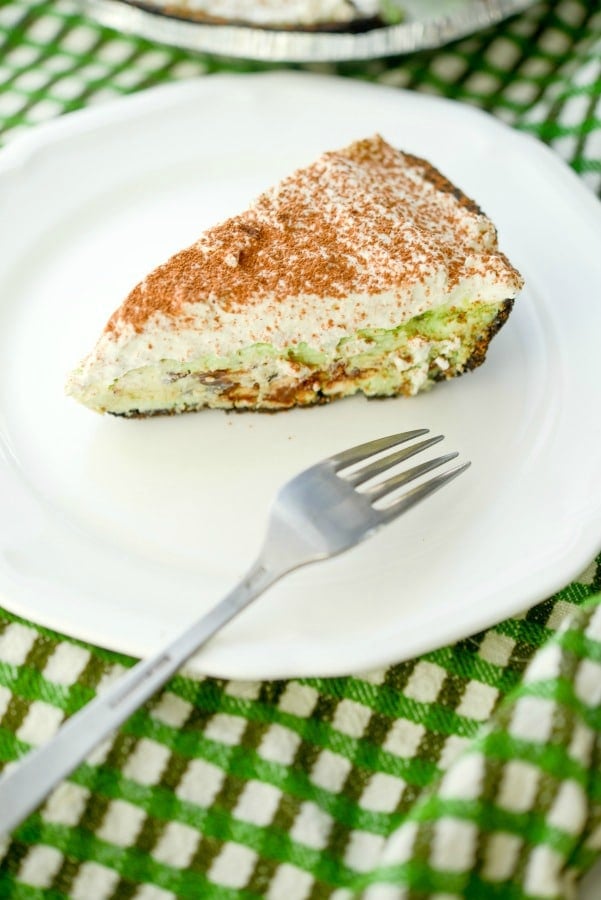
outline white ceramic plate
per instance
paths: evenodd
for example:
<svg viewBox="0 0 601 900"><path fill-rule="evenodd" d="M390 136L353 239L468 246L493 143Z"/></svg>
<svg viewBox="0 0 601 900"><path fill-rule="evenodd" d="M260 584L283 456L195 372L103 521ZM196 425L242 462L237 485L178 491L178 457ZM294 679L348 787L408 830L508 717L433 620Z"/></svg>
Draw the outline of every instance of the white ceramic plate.
<svg viewBox="0 0 601 900"><path fill-rule="evenodd" d="M355 672L393 662L476 631L543 598L578 574L595 555L601 535L601 443L596 364L601 326L601 214L596 200L549 150L477 111L446 101L345 80L283 73L252 76L217 76L164 88L69 117L33 132L0 154L0 497L0 595L5 606L33 620L97 643L139 655L147 654L205 610L243 574L258 547L270 500L280 484L295 472L334 451L388 433L423 426L448 435L443 447L458 450L474 464L459 480L370 541L337 559L301 570L276 586L208 646L196 663L201 670L222 676L250 678ZM93 343L115 305L146 271L197 236L205 226L241 208L263 188L323 151L377 131L399 146L429 159L483 206L498 226L502 245L528 284L482 369L416 398L375 401L353 398L325 407L267 415L208 413L133 421L97 416L63 395L64 377Z"/></svg>

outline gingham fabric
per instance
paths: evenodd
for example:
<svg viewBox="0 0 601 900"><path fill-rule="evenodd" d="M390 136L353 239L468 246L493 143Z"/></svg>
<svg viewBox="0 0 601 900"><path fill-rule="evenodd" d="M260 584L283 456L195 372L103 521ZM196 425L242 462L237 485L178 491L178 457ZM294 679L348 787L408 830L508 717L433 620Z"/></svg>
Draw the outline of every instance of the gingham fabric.
<svg viewBox="0 0 601 900"><path fill-rule="evenodd" d="M524 614L451 646L381 671L330 679L305 679L260 683L224 681L182 673L90 758L0 848L0 898L104 900L169 900L174 897L225 900L356 900L557 900L574 896L576 882L601 851L601 595L601 556L574 584ZM601 12L596 1L564 0L538 4L502 25L439 50L391 60L311 68L444 95L475 104L550 143L596 192L601 190ZM269 66L196 55L117 34L85 19L71 0L0 2L0 133L4 141L50 117L163 82L220 71L251 71ZM125 657L66 638L0 611L0 760L3 766L51 736L63 721L133 662Z"/></svg>

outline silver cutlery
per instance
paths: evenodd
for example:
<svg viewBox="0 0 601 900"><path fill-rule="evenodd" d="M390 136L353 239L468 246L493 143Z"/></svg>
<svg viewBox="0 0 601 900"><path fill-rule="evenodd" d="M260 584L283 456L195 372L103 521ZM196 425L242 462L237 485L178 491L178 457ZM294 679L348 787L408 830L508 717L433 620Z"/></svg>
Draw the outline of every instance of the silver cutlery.
<svg viewBox="0 0 601 900"><path fill-rule="evenodd" d="M165 683L203 644L277 580L298 567L339 554L364 540L462 473L470 463L454 466L409 488L409 484L457 457L454 451L382 478L384 473L442 440L440 435L414 442L427 433L428 429L419 429L374 440L336 454L312 466L293 478L280 489L273 504L263 545L255 562L242 580L211 610L159 652L134 666L121 679L99 695L64 724L49 742L31 751L0 778L0 833L8 833L41 804L49 792L92 752L95 746L129 717Z"/></svg>

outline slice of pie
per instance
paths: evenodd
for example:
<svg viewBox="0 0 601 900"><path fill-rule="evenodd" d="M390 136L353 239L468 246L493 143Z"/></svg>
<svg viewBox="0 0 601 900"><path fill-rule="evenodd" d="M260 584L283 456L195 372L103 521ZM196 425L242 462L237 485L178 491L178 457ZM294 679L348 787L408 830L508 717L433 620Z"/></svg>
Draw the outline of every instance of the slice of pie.
<svg viewBox="0 0 601 900"><path fill-rule="evenodd" d="M523 280L498 248L495 226L472 201L423 159L398 151L377 136L326 154L261 195L245 212L209 229L193 244L150 273L113 314L93 351L69 377L67 392L96 411L131 416L181 412L203 408L275 410L324 402L362 392L369 397L411 395L482 364L491 339L507 319Z"/></svg>

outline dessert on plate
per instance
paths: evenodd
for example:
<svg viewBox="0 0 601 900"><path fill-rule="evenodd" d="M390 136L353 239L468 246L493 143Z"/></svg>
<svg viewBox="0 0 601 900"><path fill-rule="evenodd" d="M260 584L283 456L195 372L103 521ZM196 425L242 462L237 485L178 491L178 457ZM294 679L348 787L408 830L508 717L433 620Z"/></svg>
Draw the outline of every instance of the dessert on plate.
<svg viewBox="0 0 601 900"><path fill-rule="evenodd" d="M279 29L320 30L363 30L397 22L403 18L400 0L133 0L135 5L177 16L213 24L230 24Z"/></svg>
<svg viewBox="0 0 601 900"><path fill-rule="evenodd" d="M491 340L507 318L523 280L498 247L496 229L480 208L426 161L394 148L378 135L325 154L259 196L247 210L208 229L194 244L174 255L137 285L109 320L96 345L68 380L67 392L93 410L127 416L182 412L204 408L271 410L322 403L361 392L369 397L412 395L482 364Z"/></svg>

